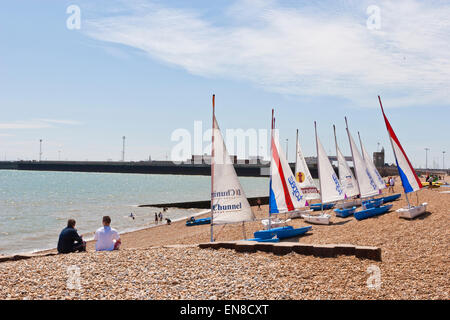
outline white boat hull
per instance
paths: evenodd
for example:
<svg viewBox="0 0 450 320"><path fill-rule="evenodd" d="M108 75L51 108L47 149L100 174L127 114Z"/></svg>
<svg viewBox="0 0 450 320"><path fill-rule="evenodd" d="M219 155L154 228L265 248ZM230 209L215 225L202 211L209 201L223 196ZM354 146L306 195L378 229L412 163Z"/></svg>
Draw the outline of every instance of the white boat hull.
<svg viewBox="0 0 450 320"><path fill-rule="evenodd" d="M319 224L326 225L330 224L330 221L331 215L327 214L315 215L306 214L302 214L302 218L307 222L314 224Z"/></svg>
<svg viewBox="0 0 450 320"><path fill-rule="evenodd" d="M313 211L314 210L309 209L307 210L298 210L287 213L287 217L291 219L298 218L302 218L303 213L304 214L307 214Z"/></svg>
<svg viewBox="0 0 450 320"><path fill-rule="evenodd" d="M406 208L401 208L395 211L399 214L399 217L408 219L412 219L426 212L426 209L427 203L422 203L422 204L418 206L414 206L409 208L405 207Z"/></svg>
<svg viewBox="0 0 450 320"><path fill-rule="evenodd" d="M261 220L261 222L263 225L265 230L271 229L272 228L276 228L284 226L286 223L290 221L290 219L285 220L273 219L272 220L269 228L269 219L263 219L265 220Z"/></svg>
<svg viewBox="0 0 450 320"><path fill-rule="evenodd" d="M345 209L350 208L354 206L360 206L361 204L361 199L354 199L354 200L343 202L345 203L339 202L337 202L335 206L336 206L337 209Z"/></svg>

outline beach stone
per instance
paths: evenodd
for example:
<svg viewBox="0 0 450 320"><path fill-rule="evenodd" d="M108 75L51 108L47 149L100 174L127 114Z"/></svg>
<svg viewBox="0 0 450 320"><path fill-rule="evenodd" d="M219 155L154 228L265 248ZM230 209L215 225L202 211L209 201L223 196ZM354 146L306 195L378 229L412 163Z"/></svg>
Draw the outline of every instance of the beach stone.
<svg viewBox="0 0 450 320"><path fill-rule="evenodd" d="M357 258L374 260L378 261L382 261L381 252L381 248L376 247L364 246L356 246L355 249L355 255Z"/></svg>
<svg viewBox="0 0 450 320"><path fill-rule="evenodd" d="M310 244L297 243L293 245L293 251L296 253L304 255L313 255L313 248L314 246Z"/></svg>
<svg viewBox="0 0 450 320"><path fill-rule="evenodd" d="M238 241L237 243L236 241L235 248L236 252L256 252L255 244L258 243L255 241Z"/></svg>
<svg viewBox="0 0 450 320"><path fill-rule="evenodd" d="M350 244L336 244L335 247L335 251L337 255L355 255L355 246Z"/></svg>
<svg viewBox="0 0 450 320"><path fill-rule="evenodd" d="M273 244L273 253L277 255L283 255L291 253L293 250L293 245L295 245L291 242L283 242L281 243L277 243Z"/></svg>
<svg viewBox="0 0 450 320"><path fill-rule="evenodd" d="M255 245L255 249L258 251L267 252L273 252L273 249L274 243L257 242Z"/></svg>
<svg viewBox="0 0 450 320"><path fill-rule="evenodd" d="M335 245L325 244L323 245L314 245L313 250L313 252L314 256L323 257L334 257L336 256Z"/></svg>

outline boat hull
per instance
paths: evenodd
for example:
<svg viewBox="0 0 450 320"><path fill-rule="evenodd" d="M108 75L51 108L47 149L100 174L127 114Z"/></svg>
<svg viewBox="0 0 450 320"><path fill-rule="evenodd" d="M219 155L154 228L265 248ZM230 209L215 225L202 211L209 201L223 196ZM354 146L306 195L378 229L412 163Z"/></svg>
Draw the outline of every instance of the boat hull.
<svg viewBox="0 0 450 320"><path fill-rule="evenodd" d="M356 206L351 207L353 208L343 209L335 209L334 211L336 215L336 216L344 218L349 216L353 215L356 210Z"/></svg>
<svg viewBox="0 0 450 320"><path fill-rule="evenodd" d="M293 237L301 235L305 233L311 229L311 226L304 227L295 229L291 226L284 226L286 227L274 228L268 230L264 230L256 231L254 234L255 239L271 239L275 237L279 239L281 239Z"/></svg>
<svg viewBox="0 0 450 320"><path fill-rule="evenodd" d="M391 204L389 205L381 206L379 207L362 210L354 213L354 217L358 220L362 220L376 216L383 214L387 212L391 209L393 205Z"/></svg>
<svg viewBox="0 0 450 320"><path fill-rule="evenodd" d="M301 218L302 214L308 213L314 211L310 209L308 210L300 210L292 211L287 213L287 217L293 219L297 218Z"/></svg>
<svg viewBox="0 0 450 320"><path fill-rule="evenodd" d="M393 194L395 195L386 196L378 199L383 199L383 203L386 203L394 201L400 198L401 194Z"/></svg>
<svg viewBox="0 0 450 320"><path fill-rule="evenodd" d="M250 241L265 242L276 243L280 241L280 239L278 238L272 238L266 239L258 238L255 238L251 239L245 239L246 241Z"/></svg>
<svg viewBox="0 0 450 320"><path fill-rule="evenodd" d="M305 221L314 224L329 225L330 223L330 221L331 215L327 214L319 215L313 215L306 214L302 215L302 217Z"/></svg>
<svg viewBox="0 0 450 320"><path fill-rule="evenodd" d="M314 211L321 211L322 209L322 204L318 203L320 204L314 204L310 205L310 209L312 209ZM323 204L323 210L328 210L333 208L334 207L334 203L326 203L328 204Z"/></svg>
<svg viewBox="0 0 450 320"><path fill-rule="evenodd" d="M361 199L354 199L352 200L343 202L345 203L340 202L336 203L336 208L339 209L346 209L351 208L355 206L361 206Z"/></svg>
<svg viewBox="0 0 450 320"><path fill-rule="evenodd" d="M362 204L363 208L366 209L376 208L380 207L383 203L383 199L375 199L373 200L363 201Z"/></svg>
<svg viewBox="0 0 450 320"><path fill-rule="evenodd" d="M410 208L401 208L395 211L399 214L400 219L401 218L412 219L426 212L427 203L422 203L421 205L412 207Z"/></svg>
<svg viewBox="0 0 450 320"><path fill-rule="evenodd" d="M208 218L199 219L192 221L188 221L186 222L186 226L193 226L200 225L209 224L211 223L211 219L210 217Z"/></svg>

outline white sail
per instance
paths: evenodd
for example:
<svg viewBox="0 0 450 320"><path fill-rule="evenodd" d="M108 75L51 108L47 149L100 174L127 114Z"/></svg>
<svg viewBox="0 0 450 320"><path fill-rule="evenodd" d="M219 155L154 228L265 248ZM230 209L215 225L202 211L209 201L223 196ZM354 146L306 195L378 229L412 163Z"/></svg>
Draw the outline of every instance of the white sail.
<svg viewBox="0 0 450 320"><path fill-rule="evenodd" d="M212 172L211 205L212 223L215 225L241 222L254 220L255 218L243 189L238 178L227 150L215 116L214 115L213 143Z"/></svg>
<svg viewBox="0 0 450 320"><path fill-rule="evenodd" d="M295 174L296 180L300 187L304 195L307 200L316 199L320 199L320 195L319 191L316 186L310 172L304 157L301 149L298 137L298 130L297 132L297 146L296 159Z"/></svg>
<svg viewBox="0 0 450 320"><path fill-rule="evenodd" d="M350 147L351 149L354 166L356 177L360 191L361 197L362 198L374 196L378 194L379 190L364 160L359 152L357 147L347 127L347 132L349 139Z"/></svg>
<svg viewBox="0 0 450 320"><path fill-rule="evenodd" d="M345 198L345 193L343 188L339 180L320 141L316 133L317 159L317 163L319 176L321 197L321 203L327 203L342 200Z"/></svg>
<svg viewBox="0 0 450 320"><path fill-rule="evenodd" d="M341 184L343 187L347 197L351 197L359 195L359 190L357 182L345 158L338 147L336 145L337 151L337 157L339 173L339 177Z"/></svg>
<svg viewBox="0 0 450 320"><path fill-rule="evenodd" d="M364 147L361 142L361 149L363 157L367 167L369 170L379 190L382 190L386 188L386 185L384 181L376 168L374 164L371 160Z"/></svg>

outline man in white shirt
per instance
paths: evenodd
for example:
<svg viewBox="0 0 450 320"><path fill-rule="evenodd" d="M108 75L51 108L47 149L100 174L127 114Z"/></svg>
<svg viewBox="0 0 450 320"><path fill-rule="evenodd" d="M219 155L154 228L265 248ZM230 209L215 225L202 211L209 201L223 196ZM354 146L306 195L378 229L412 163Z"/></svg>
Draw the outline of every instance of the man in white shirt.
<svg viewBox="0 0 450 320"><path fill-rule="evenodd" d="M96 242L95 247L97 251L110 251L119 249L121 242L120 237L117 231L110 227L111 219L109 216L104 216L102 222L103 220L103 227L99 228L96 232L94 238Z"/></svg>

